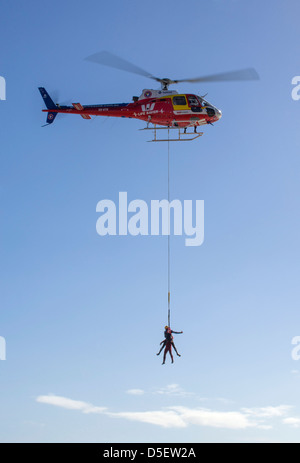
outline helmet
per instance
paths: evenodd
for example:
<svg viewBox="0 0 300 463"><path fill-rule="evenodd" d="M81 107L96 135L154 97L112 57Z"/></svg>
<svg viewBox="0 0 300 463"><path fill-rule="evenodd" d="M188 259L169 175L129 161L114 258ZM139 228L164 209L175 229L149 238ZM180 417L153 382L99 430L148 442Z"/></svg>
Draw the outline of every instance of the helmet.
<svg viewBox="0 0 300 463"><path fill-rule="evenodd" d="M165 326L166 331L169 327L170 326Z"/></svg>

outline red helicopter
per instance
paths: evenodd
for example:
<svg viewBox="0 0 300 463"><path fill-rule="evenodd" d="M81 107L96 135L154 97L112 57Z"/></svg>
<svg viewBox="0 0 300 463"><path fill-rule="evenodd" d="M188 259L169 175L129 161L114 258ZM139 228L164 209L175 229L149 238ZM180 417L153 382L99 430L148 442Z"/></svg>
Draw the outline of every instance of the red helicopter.
<svg viewBox="0 0 300 463"><path fill-rule="evenodd" d="M86 60L144 76L161 83L161 89L144 89L139 97L134 96L132 103L111 104L83 105L79 103L74 103L70 106L55 104L44 87L38 87L47 108L42 111L48 112L46 125L52 124L58 113L76 114L85 119L91 119L91 116L101 116L131 118L145 121L147 125L143 130L154 130L154 137L152 141L184 141L193 140L201 136L204 132L197 132L197 127L206 124L212 124L221 118L222 112L210 103L202 96L191 94L179 94L174 90L169 90L169 85L184 82L194 83L199 82L211 82L253 80L259 79L257 72L252 68L188 79L174 79L156 77L139 67L107 51L103 51L87 57ZM168 129L168 139L157 138L157 129ZM178 138L169 139L169 129L178 129ZM186 132L189 127L193 128L193 132Z"/></svg>

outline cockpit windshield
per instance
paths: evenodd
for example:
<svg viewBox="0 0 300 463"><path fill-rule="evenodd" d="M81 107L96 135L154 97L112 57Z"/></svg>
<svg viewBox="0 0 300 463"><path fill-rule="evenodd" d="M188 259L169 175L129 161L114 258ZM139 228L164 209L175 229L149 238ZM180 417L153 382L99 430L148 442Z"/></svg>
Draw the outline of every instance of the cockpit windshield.
<svg viewBox="0 0 300 463"><path fill-rule="evenodd" d="M207 106L208 104L208 102L201 97L198 96L197 98L201 106Z"/></svg>

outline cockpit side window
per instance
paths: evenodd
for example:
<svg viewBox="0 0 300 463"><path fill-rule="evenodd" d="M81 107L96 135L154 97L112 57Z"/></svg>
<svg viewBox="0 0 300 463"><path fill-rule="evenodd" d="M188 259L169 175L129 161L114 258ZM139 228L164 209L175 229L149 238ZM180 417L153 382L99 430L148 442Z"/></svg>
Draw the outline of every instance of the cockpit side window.
<svg viewBox="0 0 300 463"><path fill-rule="evenodd" d="M189 98L188 99L190 106L198 106L199 104L199 103L196 97L191 95L187 97Z"/></svg>
<svg viewBox="0 0 300 463"><path fill-rule="evenodd" d="M173 105L177 105L175 106L182 105L187 105L185 96L175 96L173 99Z"/></svg>

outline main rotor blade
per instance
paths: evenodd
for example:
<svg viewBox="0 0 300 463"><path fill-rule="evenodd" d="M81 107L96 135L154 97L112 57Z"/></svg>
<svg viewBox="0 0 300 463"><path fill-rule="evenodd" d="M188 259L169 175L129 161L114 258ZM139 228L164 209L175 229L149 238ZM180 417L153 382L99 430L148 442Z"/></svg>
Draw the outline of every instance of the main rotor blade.
<svg viewBox="0 0 300 463"><path fill-rule="evenodd" d="M171 84L182 82L188 82L192 83L201 82L210 82L233 81L237 81L258 80L259 77L255 69L251 68L210 75L206 76L187 79L178 79L174 80L170 79L155 77L147 71L137 66L122 58L107 51L102 51L88 56L85 60L117 69L150 78L167 86Z"/></svg>
<svg viewBox="0 0 300 463"><path fill-rule="evenodd" d="M93 62L110 67L136 74L141 75L145 77L151 78L156 80L156 78L150 74L150 73L139 67L111 53L106 51L101 51L103 52L96 53L85 58L85 60Z"/></svg>
<svg viewBox="0 0 300 463"><path fill-rule="evenodd" d="M254 68L250 68L246 69L239 70L222 73L214 74L206 76L189 79L182 79L174 81L175 83L180 82L188 82L192 83L197 82L210 82L233 81L238 81L255 80L259 80L259 76Z"/></svg>

